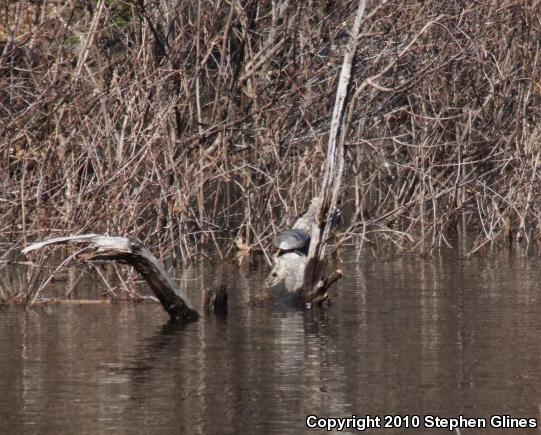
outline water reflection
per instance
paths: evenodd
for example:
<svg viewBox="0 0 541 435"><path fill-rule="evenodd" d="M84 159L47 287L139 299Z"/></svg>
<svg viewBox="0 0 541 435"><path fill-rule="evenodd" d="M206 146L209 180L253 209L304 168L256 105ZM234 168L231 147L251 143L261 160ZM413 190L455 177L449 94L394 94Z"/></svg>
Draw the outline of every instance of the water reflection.
<svg viewBox="0 0 541 435"><path fill-rule="evenodd" d="M451 253L426 261L408 255L386 260L367 258L344 265L346 276L338 287L335 302L328 312L249 308L246 303L263 279L265 269L241 270L226 265L214 275L210 266L198 263L178 274L191 298L201 303L202 288L213 283L218 275L229 284L232 305L228 318L206 317L185 327L168 323L160 307L152 304L54 305L33 308L26 312L18 307L0 309L0 432L72 433L76 432L161 433L309 433L303 424L308 414L331 416L405 414L486 417L496 413L538 418L539 391L541 386L541 306L538 289L540 274L535 259L504 254L462 261ZM482 433L513 433L496 428ZM389 429L365 433L403 433ZM435 433L417 428L414 433ZM462 434L477 433L463 428Z"/></svg>

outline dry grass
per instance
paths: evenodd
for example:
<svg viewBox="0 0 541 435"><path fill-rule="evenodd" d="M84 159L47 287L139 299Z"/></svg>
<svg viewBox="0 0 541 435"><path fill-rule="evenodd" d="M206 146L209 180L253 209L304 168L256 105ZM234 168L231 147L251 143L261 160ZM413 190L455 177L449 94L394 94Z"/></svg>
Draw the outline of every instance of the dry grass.
<svg viewBox="0 0 541 435"><path fill-rule="evenodd" d="M184 260L209 252L225 257L238 238L245 249L265 250L272 235L301 211L320 186L331 113L344 46L357 2L226 1L108 0L26 2L0 1L0 168L0 231L11 243L84 232L137 236L160 253L173 253ZM348 216L344 239L360 234L367 240L389 239L400 248L429 252L440 245L459 224L479 234L474 249L509 234L538 238L540 205L541 11L540 1L420 2L395 0L370 3L363 22L347 115L344 205Z"/></svg>

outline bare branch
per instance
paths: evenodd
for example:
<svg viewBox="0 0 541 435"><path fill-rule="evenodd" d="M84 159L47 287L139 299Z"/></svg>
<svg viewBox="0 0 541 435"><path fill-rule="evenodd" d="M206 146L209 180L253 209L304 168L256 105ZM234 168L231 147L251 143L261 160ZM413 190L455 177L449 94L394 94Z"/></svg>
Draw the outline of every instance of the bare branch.
<svg viewBox="0 0 541 435"><path fill-rule="evenodd" d="M193 321L198 319L199 315L185 295L174 283L158 260L141 242L122 237L109 237L90 234L85 235L56 238L35 243L22 250L23 255L48 246L69 243L85 244L84 252L78 257L85 260L114 260L131 265L143 276L164 308L174 321Z"/></svg>

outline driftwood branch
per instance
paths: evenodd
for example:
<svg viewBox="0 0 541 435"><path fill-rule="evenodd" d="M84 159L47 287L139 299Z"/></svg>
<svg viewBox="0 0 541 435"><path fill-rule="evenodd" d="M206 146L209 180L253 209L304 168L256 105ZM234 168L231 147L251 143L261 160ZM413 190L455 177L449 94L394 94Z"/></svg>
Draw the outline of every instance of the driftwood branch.
<svg viewBox="0 0 541 435"><path fill-rule="evenodd" d="M87 245L77 257L84 260L114 260L133 266L143 277L147 282L164 308L174 321L184 322L197 320L199 315L183 292L173 282L158 259L139 241L122 237L109 237L90 234L85 235L56 238L35 243L20 251L24 254L52 245L75 243Z"/></svg>
<svg viewBox="0 0 541 435"><path fill-rule="evenodd" d="M320 306L329 299L328 290L332 285L332 284L338 280L343 276L343 272L340 270L336 270L326 277L322 279L316 284L312 290L308 295L307 299L317 306Z"/></svg>

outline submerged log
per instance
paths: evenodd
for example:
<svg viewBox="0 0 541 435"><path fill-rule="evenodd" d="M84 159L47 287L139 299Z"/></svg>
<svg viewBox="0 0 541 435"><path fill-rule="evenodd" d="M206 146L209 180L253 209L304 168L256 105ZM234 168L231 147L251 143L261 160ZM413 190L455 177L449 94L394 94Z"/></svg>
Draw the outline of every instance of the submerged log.
<svg viewBox="0 0 541 435"><path fill-rule="evenodd" d="M265 282L265 288L257 295L255 305L269 305L278 302L290 302L300 305L304 302L299 296L304 284L304 274L307 258L307 256L301 252L290 252L280 253L275 259L275 264Z"/></svg>
<svg viewBox="0 0 541 435"><path fill-rule="evenodd" d="M223 316L227 315L228 309L228 294L226 285L222 283L216 291L209 289L204 289L204 309L206 314L212 313L218 316Z"/></svg>
<svg viewBox="0 0 541 435"><path fill-rule="evenodd" d="M121 237L110 237L93 234L55 238L35 243L20 251L24 254L52 245L75 243L86 244L82 253L77 257L84 260L113 260L133 266L145 279L163 307L174 321L181 322L195 321L199 318L199 314L183 292L173 282L158 259L140 242L133 239Z"/></svg>
<svg viewBox="0 0 541 435"><path fill-rule="evenodd" d="M324 276L325 264L323 261L319 263L318 278L314 283L310 282L308 287L306 280L306 267L310 258L300 251L282 253L276 258L274 266L266 281L264 290L257 297L256 305L266 305L276 302L291 302L296 305L319 306L328 301L330 297L328 293L330 288L343 274L340 269L334 271L328 276Z"/></svg>

